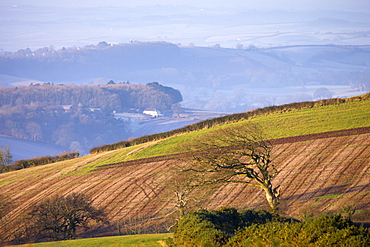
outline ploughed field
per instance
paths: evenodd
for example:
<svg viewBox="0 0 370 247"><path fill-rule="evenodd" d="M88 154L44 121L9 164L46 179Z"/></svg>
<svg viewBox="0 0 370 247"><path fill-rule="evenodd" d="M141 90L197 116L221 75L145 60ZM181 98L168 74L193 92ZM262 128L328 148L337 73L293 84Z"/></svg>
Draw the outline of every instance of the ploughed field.
<svg viewBox="0 0 370 247"><path fill-rule="evenodd" d="M89 165L106 156L113 155L117 151L109 151L72 160L0 174L0 188L2 193L10 196L14 203L14 209L3 218L0 234L6 235L11 239L21 220L21 216L34 205L53 195L65 195L73 192L84 193L92 199L94 205L103 207L106 211L112 227L105 227L97 230L94 234L114 234L114 227L116 223L137 217L146 218L150 217L153 224L171 214L174 209L175 200L168 190L170 180L179 175L175 168L182 160L179 154L108 164L102 164L89 169ZM299 218L308 213L319 214L323 213L340 212L345 206L355 206L357 210L352 219L358 222L370 222L370 127L295 137L274 140L273 158L277 168L282 172L273 180L273 184L281 184L283 212L288 216ZM203 207L211 209L228 206L240 209L245 208L265 208L264 192L259 188L237 184L228 184L217 188L213 188L212 193L194 193L203 195Z"/></svg>

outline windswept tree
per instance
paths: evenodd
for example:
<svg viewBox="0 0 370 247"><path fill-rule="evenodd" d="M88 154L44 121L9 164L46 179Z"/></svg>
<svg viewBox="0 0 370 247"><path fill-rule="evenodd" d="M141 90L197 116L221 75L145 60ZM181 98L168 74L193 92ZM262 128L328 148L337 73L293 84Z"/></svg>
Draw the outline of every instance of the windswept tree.
<svg viewBox="0 0 370 247"><path fill-rule="evenodd" d="M263 131L260 126L251 124L219 130L212 138L208 136L206 140L200 141L198 145L203 145L201 151L195 153L192 158L193 164L191 170L201 172L207 176L206 183L241 183L247 185L259 187L264 190L268 204L273 212L277 212L280 198L280 186L274 186L272 182L273 178L276 177L279 172L275 167L271 158L271 154L273 147L272 143L266 139Z"/></svg>
<svg viewBox="0 0 370 247"><path fill-rule="evenodd" d="M78 227L82 227L88 230L90 222L106 222L105 218L106 216L103 210L95 208L89 200L82 194L73 193L73 194L63 197L58 195L48 199L36 206L34 208L30 214L31 218L33 231L37 238L44 239L60 240L73 239L76 235Z"/></svg>

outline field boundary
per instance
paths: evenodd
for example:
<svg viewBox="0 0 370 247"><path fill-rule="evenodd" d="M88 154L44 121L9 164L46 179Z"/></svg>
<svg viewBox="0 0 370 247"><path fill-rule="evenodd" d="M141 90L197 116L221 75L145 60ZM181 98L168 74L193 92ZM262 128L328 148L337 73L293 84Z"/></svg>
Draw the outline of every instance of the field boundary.
<svg viewBox="0 0 370 247"><path fill-rule="evenodd" d="M287 143L291 143L308 141L320 139L348 136L355 135L359 135L363 134L370 133L370 126L364 127L333 131L319 133L297 136L282 138L274 139L270 140L273 145L278 145ZM176 154L171 154L133 160L103 165L98 167L97 170L106 169L119 166L129 166L147 163L165 161L174 159L182 156L186 153L178 153Z"/></svg>
<svg viewBox="0 0 370 247"><path fill-rule="evenodd" d="M289 137L274 139L270 141L275 145L280 144L299 142L314 140L335 137L339 137L355 135L365 134L370 132L370 126L366 127L362 127L349 129L333 131L324 132L320 133L310 134L298 136Z"/></svg>

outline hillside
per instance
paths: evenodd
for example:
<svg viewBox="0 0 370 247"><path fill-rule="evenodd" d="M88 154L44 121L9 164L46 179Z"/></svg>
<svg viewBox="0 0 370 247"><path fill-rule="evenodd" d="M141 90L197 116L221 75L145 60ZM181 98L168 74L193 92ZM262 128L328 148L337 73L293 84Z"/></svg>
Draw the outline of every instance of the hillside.
<svg viewBox="0 0 370 247"><path fill-rule="evenodd" d="M179 163L183 162L180 154L169 155L121 162L124 158L150 146L159 147L160 142L146 143L124 149L93 154L72 160L0 174L0 187L2 193L10 196L14 203L14 208L3 220L0 235L11 239L17 229L16 225L21 221L19 217L33 205L54 194L64 195L73 192L85 193L92 198L94 205L99 205L105 208L112 226L101 229L94 234L117 234L116 223L131 219L143 219L161 229L165 226L161 218L173 211L174 203L168 187L169 182L179 176L175 169ZM294 137L297 132L293 132L290 138L276 139L273 154L275 165L282 171L273 182L281 184L286 215L299 218L306 212L316 214L342 211L342 206L356 205L357 211L353 218L356 222L369 222L369 199L370 186L369 182L370 168L370 123L368 117L368 105L364 105L367 100L359 104L355 113L363 126L359 126L354 117L342 118L342 124L360 128L348 130L352 127L345 127L339 131L323 133L317 131L304 136ZM203 195L203 207L216 208L223 206L231 206L239 208L264 208L264 199L263 192L257 188L238 185L227 185L216 188L205 194L201 191L195 191L194 195ZM312 122L322 122L331 123L328 118L324 118L312 109L311 115L305 109L276 115L267 115L278 122L283 118L285 123L296 121L298 112L305 112ZM309 124L303 131L313 130ZM335 114L327 109L325 115ZM195 133L189 133L188 140L192 137ZM343 116L352 113L344 111ZM255 117L252 121L257 121L260 117Z"/></svg>
<svg viewBox="0 0 370 247"><path fill-rule="evenodd" d="M173 111L172 106L182 101L181 93L177 90L170 87L163 86L156 82L148 83L144 85L123 83L117 84L111 81L103 85L87 86L41 84L35 84L27 86L9 87L0 87L0 135L13 138L32 141L43 144L56 145L63 151L68 150L77 151L85 155L91 147L126 139L134 134L128 120L124 121L115 117L114 113L142 113L145 108L154 108L159 110L167 116L171 116ZM37 155L36 150L30 150L36 153L25 158L33 158ZM53 154L53 150L46 154ZM12 150L18 148L11 146Z"/></svg>

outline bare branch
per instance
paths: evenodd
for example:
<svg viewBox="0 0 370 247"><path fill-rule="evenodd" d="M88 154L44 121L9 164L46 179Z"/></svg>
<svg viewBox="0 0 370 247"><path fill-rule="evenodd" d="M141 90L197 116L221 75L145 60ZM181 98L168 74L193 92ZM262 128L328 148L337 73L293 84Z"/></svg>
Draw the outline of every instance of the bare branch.
<svg viewBox="0 0 370 247"><path fill-rule="evenodd" d="M196 152L191 155L191 167L186 169L189 171L203 173L205 177L204 184L215 183L239 183L259 187L265 190L266 194L266 198L273 212L277 210L278 203L280 196L280 190L279 186L274 188L271 182L273 178L277 176L279 172L275 167L271 158L273 147L272 143L266 139L261 128L257 125L250 124L246 126L241 126L220 130L212 137L207 136L208 139L200 140L196 149L201 151ZM247 177L249 181L245 180Z"/></svg>

